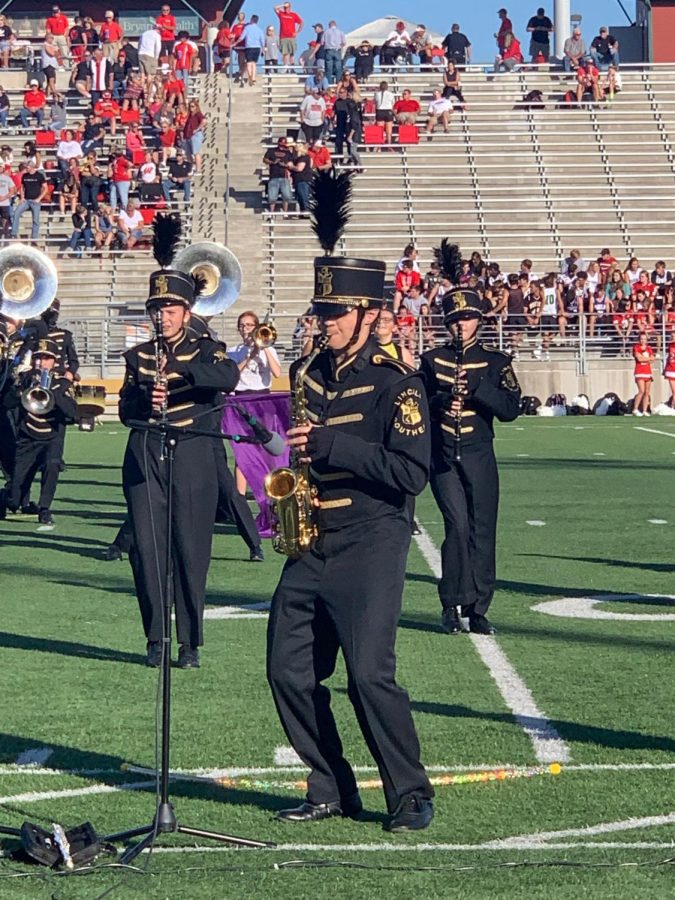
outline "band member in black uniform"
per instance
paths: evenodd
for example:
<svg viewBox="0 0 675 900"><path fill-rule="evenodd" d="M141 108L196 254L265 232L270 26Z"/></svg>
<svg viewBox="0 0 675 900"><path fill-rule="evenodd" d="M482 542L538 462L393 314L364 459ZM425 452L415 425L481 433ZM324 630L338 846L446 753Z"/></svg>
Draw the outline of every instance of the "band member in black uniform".
<svg viewBox="0 0 675 900"><path fill-rule="evenodd" d="M314 358L304 379L308 424L293 426L288 433L292 449L311 462L310 477L318 492L318 537L313 549L287 562L273 598L268 631L268 678L282 724L292 746L310 769L306 801L296 808L279 811L277 818L286 822L314 821L336 816L357 817L362 807L353 770L344 757L325 682L334 672L338 651L342 651L348 674L348 693L364 737L380 771L390 818L388 828L394 831L426 828L433 818L432 789L420 759L420 751L407 693L395 683L395 643L410 537L407 498L423 490L428 476L429 436L427 404L419 375L381 350L371 336L383 299L385 264L379 261L327 256L316 258L314 310L327 347ZM317 175L314 192L315 229L326 252L330 253L342 229L334 224L342 217L349 197L349 176ZM326 203L327 221L321 218L321 199L335 191L343 199ZM291 369L292 385L298 366Z"/></svg>
<svg viewBox="0 0 675 900"><path fill-rule="evenodd" d="M72 381L76 380L80 364L72 332L57 325L60 311L60 300L56 297L49 308L40 316L48 329L48 337L56 343L58 352L56 367L56 372Z"/></svg>
<svg viewBox="0 0 675 900"><path fill-rule="evenodd" d="M13 391L14 380L13 375L14 361L22 340L19 335L15 321L7 317L0 315L0 466L8 487L14 468L16 444L16 433L17 425L15 404L9 399ZM6 497L3 496L0 501L6 503Z"/></svg>
<svg viewBox="0 0 675 900"><path fill-rule="evenodd" d="M203 606L217 501L216 471L212 437L179 433L192 427L210 431L219 431L218 393L232 391L238 379L237 365L228 359L223 345L209 339L187 334L196 287L195 279L186 273L169 268L180 233L180 220L168 215L155 218L155 257L164 268L151 275L147 308L159 333L158 340L142 343L125 354L126 370L119 407L121 421L131 428L123 465L123 485L131 520L133 540L130 558L147 643L147 665L159 667L162 651L162 599L164 586L161 575L166 555L167 462L162 457L162 440L158 432L133 428L133 421L156 422L165 419L176 438L172 508L173 548L173 587L177 635L180 646L178 665L183 668L199 667L199 647L203 642Z"/></svg>
<svg viewBox="0 0 675 900"><path fill-rule="evenodd" d="M470 631L479 634L494 634L495 629L486 616L495 590L496 574L495 550L499 492L498 471L493 449L493 418L506 422L515 420L519 413L521 392L508 355L483 345L478 340L484 302L475 291L456 288L447 292L442 299L445 324L452 338L447 344L423 354L420 369L427 389L432 419L432 451L431 488L444 520L445 538L442 547L442 573L438 588L442 607L442 628L450 634L461 632L457 606L469 620ZM445 241L439 254L444 272L454 285L458 282L454 260L459 258L459 249Z"/></svg>
<svg viewBox="0 0 675 900"><path fill-rule="evenodd" d="M18 426L14 470L7 498L7 509L17 512L23 498L29 496L31 485L37 472L41 471L41 489L37 506L38 524L45 529L54 528L54 520L50 509L55 493L61 468L66 426L76 421L77 409L69 379L56 375L58 348L55 342L49 339L42 339L32 353L33 370L20 377L13 390L13 404L18 411ZM26 393L32 389L36 392L32 397Z"/></svg>

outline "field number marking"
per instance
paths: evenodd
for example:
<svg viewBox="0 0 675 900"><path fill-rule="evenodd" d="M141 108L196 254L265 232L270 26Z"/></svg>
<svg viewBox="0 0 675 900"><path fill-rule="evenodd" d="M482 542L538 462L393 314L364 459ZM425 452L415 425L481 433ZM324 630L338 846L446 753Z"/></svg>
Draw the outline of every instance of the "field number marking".
<svg viewBox="0 0 675 900"><path fill-rule="evenodd" d="M675 621L675 613L620 613L596 608L597 604L605 602L616 601L627 602L645 599L643 598L670 599L675 605L675 596L658 594L609 594L590 597L568 598L542 602L532 606L531 609L548 615L566 618L576 618L602 620L627 621Z"/></svg>

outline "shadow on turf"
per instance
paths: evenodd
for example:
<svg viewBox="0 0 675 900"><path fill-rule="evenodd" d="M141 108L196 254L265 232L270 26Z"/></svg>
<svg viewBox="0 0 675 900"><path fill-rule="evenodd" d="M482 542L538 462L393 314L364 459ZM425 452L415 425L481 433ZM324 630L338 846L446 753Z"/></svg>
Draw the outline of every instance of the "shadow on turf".
<svg viewBox="0 0 675 900"><path fill-rule="evenodd" d="M55 531L47 534L42 534L27 530L15 531L0 529L0 536L3 546L13 546L24 548L28 546L37 551L44 550L52 550L87 558L102 559L103 551L109 545L109 541L85 539L78 537L62 535ZM26 567L16 567L16 574L26 575ZM12 567L2 565L2 571L7 574L12 571ZM7 540L7 536L18 538L23 538L23 540ZM44 572L41 566L39 571Z"/></svg>
<svg viewBox="0 0 675 900"><path fill-rule="evenodd" d="M51 639L0 631L0 648L42 652L109 662L122 662L145 666L147 661L145 655L75 642Z"/></svg>
<svg viewBox="0 0 675 900"><path fill-rule="evenodd" d="M612 559L603 557L583 556L560 556L551 554L521 553L516 556L562 560L576 562L586 562L603 565L610 567L617 567L635 569L646 571L653 571L663 573L672 573L675 569L675 564L669 563L647 562L638 562L621 559Z"/></svg>
<svg viewBox="0 0 675 900"><path fill-rule="evenodd" d="M660 462L630 459L623 460L591 459L569 458L537 458L531 457L526 459L518 458L500 458L499 463L500 468L516 468L521 470L525 467L549 468L558 470L568 467L577 471L582 468L604 469L622 469L633 472L637 470L654 471L672 471L672 465L669 461Z"/></svg>

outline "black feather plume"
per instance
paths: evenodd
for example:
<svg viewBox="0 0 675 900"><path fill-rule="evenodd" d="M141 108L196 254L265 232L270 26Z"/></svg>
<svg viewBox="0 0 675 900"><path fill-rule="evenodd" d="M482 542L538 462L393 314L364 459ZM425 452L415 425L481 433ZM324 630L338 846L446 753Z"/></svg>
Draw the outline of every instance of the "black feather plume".
<svg viewBox="0 0 675 900"><path fill-rule="evenodd" d="M182 224L179 216L174 214L159 214L155 215L153 226L153 254L158 264L163 268L169 267L173 261L182 232Z"/></svg>
<svg viewBox="0 0 675 900"><path fill-rule="evenodd" d="M309 207L312 221L312 228L326 254L331 256L337 243L343 234L350 215L350 204L352 192L351 176L347 171L336 174L332 170L327 172L317 172L312 182L312 189Z"/></svg>
<svg viewBox="0 0 675 900"><path fill-rule="evenodd" d="M208 285L208 281L206 277L198 272L193 272L192 276L194 283L194 296L195 300L202 294Z"/></svg>
<svg viewBox="0 0 675 900"><path fill-rule="evenodd" d="M441 246L433 249L434 256L440 268L442 275L448 279L454 286L458 285L461 272L461 265L462 257L460 249L457 244L451 244L446 237L441 242Z"/></svg>

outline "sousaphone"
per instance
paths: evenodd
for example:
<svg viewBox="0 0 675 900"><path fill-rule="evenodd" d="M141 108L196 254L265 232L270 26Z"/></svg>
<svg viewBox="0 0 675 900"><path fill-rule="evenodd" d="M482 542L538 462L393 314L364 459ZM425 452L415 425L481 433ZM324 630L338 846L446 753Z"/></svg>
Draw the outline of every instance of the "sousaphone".
<svg viewBox="0 0 675 900"><path fill-rule="evenodd" d="M15 321L25 321L39 316L50 307L57 294L58 278L56 267L50 258L44 253L27 244L13 243L0 250L0 313Z"/></svg>
<svg viewBox="0 0 675 900"><path fill-rule="evenodd" d="M242 271L241 266L235 254L222 244L208 241L202 241L187 246L174 257L171 267L201 278L205 281L205 286L191 310L196 314L207 318L222 313L234 304L241 292L242 282Z"/></svg>

